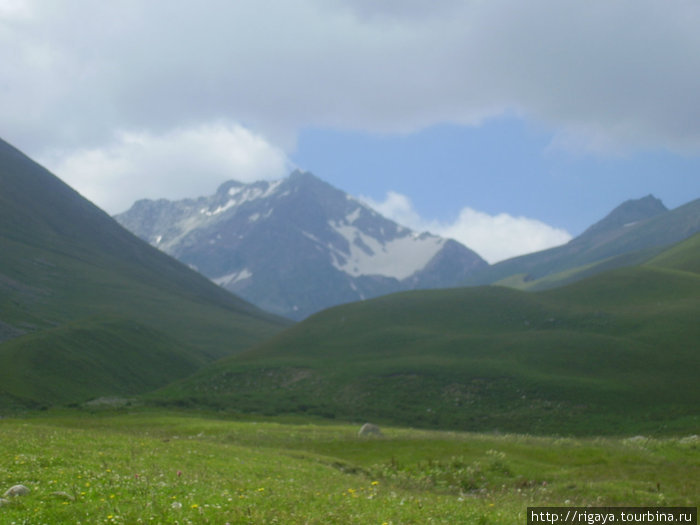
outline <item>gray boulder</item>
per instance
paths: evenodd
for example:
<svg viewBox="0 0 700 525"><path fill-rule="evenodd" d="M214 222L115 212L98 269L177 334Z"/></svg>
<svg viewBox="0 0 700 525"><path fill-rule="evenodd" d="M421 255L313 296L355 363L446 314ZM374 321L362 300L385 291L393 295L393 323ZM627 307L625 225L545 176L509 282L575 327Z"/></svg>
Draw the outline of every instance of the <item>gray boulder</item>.
<svg viewBox="0 0 700 525"><path fill-rule="evenodd" d="M371 423L365 423L358 432L358 437L377 436L381 436L382 432L378 426Z"/></svg>
<svg viewBox="0 0 700 525"><path fill-rule="evenodd" d="M25 495L29 493L30 489L22 484L18 484L11 487L4 493L3 497L13 497Z"/></svg>

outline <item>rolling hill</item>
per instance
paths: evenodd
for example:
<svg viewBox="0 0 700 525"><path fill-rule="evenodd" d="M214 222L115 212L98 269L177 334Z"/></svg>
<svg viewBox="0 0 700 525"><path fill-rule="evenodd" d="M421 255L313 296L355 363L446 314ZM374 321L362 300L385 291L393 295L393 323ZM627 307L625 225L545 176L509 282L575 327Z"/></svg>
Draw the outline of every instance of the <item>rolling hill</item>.
<svg viewBox="0 0 700 525"><path fill-rule="evenodd" d="M360 420L387 421L406 425L476 430L587 434L699 430L700 391L696 373L700 368L700 273L700 235L696 235L642 265L605 272L565 287L541 292L527 292L495 286L443 290L406 292L328 309L241 354L220 361L151 395L157 404L202 405L261 413L306 413Z"/></svg>
<svg viewBox="0 0 700 525"><path fill-rule="evenodd" d="M240 351L274 333L290 323L264 312L225 291L197 273L145 243L119 226L115 221L39 165L8 144L0 140L0 407L41 405L76 402L98 396L137 394L189 374L209 361Z"/></svg>

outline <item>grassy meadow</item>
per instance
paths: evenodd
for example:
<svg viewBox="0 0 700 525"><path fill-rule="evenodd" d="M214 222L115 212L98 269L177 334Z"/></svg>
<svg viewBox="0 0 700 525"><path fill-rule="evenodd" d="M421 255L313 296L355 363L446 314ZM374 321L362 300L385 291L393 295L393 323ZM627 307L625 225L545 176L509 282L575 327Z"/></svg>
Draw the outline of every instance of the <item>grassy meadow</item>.
<svg viewBox="0 0 700 525"><path fill-rule="evenodd" d="M696 505L700 486L700 441L694 436L655 439L639 436L624 438L582 438L536 437L520 434L487 434L384 428L382 437L358 438L359 425L298 418L276 419L227 419L210 414L179 413L136 409L131 412L108 410L91 414L81 411L0 420L0 490L22 483L32 491L27 495L7 499L0 508L0 524L225 523L451 523L505 524L524 523L527 505Z"/></svg>

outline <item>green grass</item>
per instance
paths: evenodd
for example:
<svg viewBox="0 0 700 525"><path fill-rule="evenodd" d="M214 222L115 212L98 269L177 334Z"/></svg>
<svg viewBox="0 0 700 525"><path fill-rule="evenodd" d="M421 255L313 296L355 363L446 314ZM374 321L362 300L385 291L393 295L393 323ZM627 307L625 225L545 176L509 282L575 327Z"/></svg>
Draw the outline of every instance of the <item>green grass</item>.
<svg viewBox="0 0 700 525"><path fill-rule="evenodd" d="M673 269L700 274L700 258L696 256L700 249L700 234L696 234L685 242L677 244L649 261L647 265Z"/></svg>
<svg viewBox="0 0 700 525"><path fill-rule="evenodd" d="M696 432L700 427L700 387L696 378L700 363L697 343L700 339L700 275L659 264L612 271L556 290L528 293L501 287L487 287L402 293L326 310L244 353L222 360L186 379L174 383L148 396L148 400L161 405L227 407L262 414L300 413L342 418L363 418L421 427L537 433L602 434ZM691 239L662 261L698 259L697 241Z"/></svg>
<svg viewBox="0 0 700 525"><path fill-rule="evenodd" d="M360 439L356 434L359 425L302 420L225 420L210 416L145 411L119 414L110 411L94 414L73 413L0 421L0 489L22 482L32 493L13 499L0 508L1 523L334 523L467 523L500 524L525 523L525 507L541 505L696 505L700 486L700 460L697 437L655 439L646 437L582 439L426 431L403 428L384 428L382 438Z"/></svg>

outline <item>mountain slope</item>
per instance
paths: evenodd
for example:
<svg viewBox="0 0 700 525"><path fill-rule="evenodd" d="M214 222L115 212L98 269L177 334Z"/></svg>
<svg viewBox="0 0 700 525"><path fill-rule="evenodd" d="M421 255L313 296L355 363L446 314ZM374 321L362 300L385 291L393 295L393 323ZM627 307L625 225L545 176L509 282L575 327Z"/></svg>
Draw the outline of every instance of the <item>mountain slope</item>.
<svg viewBox="0 0 700 525"><path fill-rule="evenodd" d="M464 283L470 285L489 284L499 282L512 286L529 289L542 289L564 284L609 269L637 264L659 253L662 249L689 237L700 230L700 198L670 211L656 198L650 195L641 199L627 201L619 206L604 218L565 245L503 261L470 275Z"/></svg>
<svg viewBox="0 0 700 525"><path fill-rule="evenodd" d="M240 350L274 333L287 323L214 286L208 280L130 234L108 216L39 165L8 144L0 140L0 400L20 405L79 401L92 396L142 392L186 374L209 361Z"/></svg>
<svg viewBox="0 0 700 525"><path fill-rule="evenodd" d="M531 293L500 287L483 287L402 293L328 309L244 353L215 363L189 378L170 385L154 395L157 402L186 402L268 413L297 412L425 426L467 429L588 434L656 432L666 429L697 430L700 392L696 374L700 364L697 342L700 338L700 274L676 268L695 268L700 257L700 236L696 236L643 266L615 270L551 291Z"/></svg>
<svg viewBox="0 0 700 525"><path fill-rule="evenodd" d="M425 233L419 235L381 216L355 199L310 174L297 171L282 181L245 184L232 181L223 184L213 196L175 202L142 200L115 219L143 239L196 269L222 286L267 310L299 320L325 307L407 289L451 286L460 283L474 270L488 266L475 253L456 242Z"/></svg>

